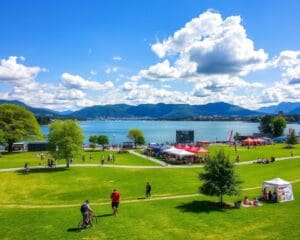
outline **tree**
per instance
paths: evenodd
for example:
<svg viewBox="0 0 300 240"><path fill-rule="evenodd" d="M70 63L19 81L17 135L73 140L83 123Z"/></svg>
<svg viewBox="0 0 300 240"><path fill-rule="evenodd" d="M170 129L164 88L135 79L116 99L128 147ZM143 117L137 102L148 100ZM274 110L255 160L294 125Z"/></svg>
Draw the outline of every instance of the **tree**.
<svg viewBox="0 0 300 240"><path fill-rule="evenodd" d="M99 135L98 138L97 143L103 146L102 147L104 150L104 145L109 144L109 140L107 136L105 135Z"/></svg>
<svg viewBox="0 0 300 240"><path fill-rule="evenodd" d="M140 145L144 145L145 144L145 140L144 136L138 136L136 142L136 144Z"/></svg>
<svg viewBox="0 0 300 240"><path fill-rule="evenodd" d="M64 121L58 120L54 122L49 126L48 143L48 147L51 154L55 159L65 159L68 168L69 159L77 156L82 153L82 148L84 137L81 129L78 125L76 121L72 120L68 120Z"/></svg>
<svg viewBox="0 0 300 240"><path fill-rule="evenodd" d="M260 133L264 135L273 135L273 119L274 117L270 115L265 115L265 116L261 118L259 128Z"/></svg>
<svg viewBox="0 0 300 240"><path fill-rule="evenodd" d="M200 192L206 195L215 196L219 196L220 200L220 204L222 208L223 202L223 195L237 195L239 192L239 185L242 183L235 174L234 169L234 165L230 161L228 155L227 157L222 149L216 155L212 156L207 162L204 168L204 172L199 174L199 179L205 181L200 188Z"/></svg>
<svg viewBox="0 0 300 240"><path fill-rule="evenodd" d="M237 131L234 136L234 140L237 141L241 140L240 139L240 135Z"/></svg>
<svg viewBox="0 0 300 240"><path fill-rule="evenodd" d="M98 136L94 135L93 135L89 137L90 147L94 149L96 148L96 145L98 141Z"/></svg>
<svg viewBox="0 0 300 240"><path fill-rule="evenodd" d="M145 143L143 132L139 129L135 128L134 129L130 129L127 136L129 139L133 140L135 145L138 144L139 140L142 141L142 137Z"/></svg>
<svg viewBox="0 0 300 240"><path fill-rule="evenodd" d="M11 152L12 150L13 143L23 140L39 140L44 139L39 125L34 115L29 111L24 108L24 107L12 104L1 104L0 107L0 139L2 143L6 143L8 146L8 151Z"/></svg>
<svg viewBox="0 0 300 240"><path fill-rule="evenodd" d="M284 130L286 126L286 120L281 116L277 116L279 117L275 117L272 122L273 126L273 136L276 137L283 135Z"/></svg>
<svg viewBox="0 0 300 240"><path fill-rule="evenodd" d="M288 145L295 145L297 143L297 139L295 133L295 131L294 128L288 136L286 142Z"/></svg>

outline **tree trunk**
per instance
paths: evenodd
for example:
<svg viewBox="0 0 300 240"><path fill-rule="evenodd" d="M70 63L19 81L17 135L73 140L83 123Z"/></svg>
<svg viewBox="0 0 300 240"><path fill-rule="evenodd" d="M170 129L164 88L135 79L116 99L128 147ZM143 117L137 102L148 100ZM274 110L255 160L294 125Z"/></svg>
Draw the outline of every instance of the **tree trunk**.
<svg viewBox="0 0 300 240"><path fill-rule="evenodd" d="M10 142L9 140L8 145L8 152L12 152L13 148L13 142Z"/></svg>

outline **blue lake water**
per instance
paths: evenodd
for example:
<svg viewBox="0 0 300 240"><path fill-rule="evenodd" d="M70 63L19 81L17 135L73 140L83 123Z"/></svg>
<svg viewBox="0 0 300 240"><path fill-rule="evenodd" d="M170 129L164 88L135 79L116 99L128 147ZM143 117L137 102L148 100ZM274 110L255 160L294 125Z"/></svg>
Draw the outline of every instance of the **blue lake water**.
<svg viewBox="0 0 300 240"><path fill-rule="evenodd" d="M94 120L92 121L83 121L78 123L83 130L85 138L85 142L87 145L89 136L103 134L108 136L111 144L120 144L125 141L128 141L127 137L128 130L134 128L138 128L143 131L147 143L152 142L162 143L167 142L176 142L176 130L195 130L195 141L205 140L210 141L217 141L228 140L229 131L238 132L242 135L250 135L253 133L258 132L258 123L243 122L237 121L142 121L138 120L132 121L104 121ZM286 133L290 127L291 128L295 129L297 133L300 131L300 124L287 124ZM41 128L43 133L48 135L48 126L42 126Z"/></svg>

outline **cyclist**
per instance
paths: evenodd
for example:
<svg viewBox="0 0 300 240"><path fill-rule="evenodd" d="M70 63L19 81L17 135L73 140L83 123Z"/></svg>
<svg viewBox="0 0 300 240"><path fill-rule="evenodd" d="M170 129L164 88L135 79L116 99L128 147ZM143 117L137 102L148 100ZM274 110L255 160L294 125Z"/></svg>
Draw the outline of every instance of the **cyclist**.
<svg viewBox="0 0 300 240"><path fill-rule="evenodd" d="M88 226L91 220L92 215L93 211L89 204L89 200L86 200L81 206L80 210L83 218L83 222L84 222L86 226Z"/></svg>

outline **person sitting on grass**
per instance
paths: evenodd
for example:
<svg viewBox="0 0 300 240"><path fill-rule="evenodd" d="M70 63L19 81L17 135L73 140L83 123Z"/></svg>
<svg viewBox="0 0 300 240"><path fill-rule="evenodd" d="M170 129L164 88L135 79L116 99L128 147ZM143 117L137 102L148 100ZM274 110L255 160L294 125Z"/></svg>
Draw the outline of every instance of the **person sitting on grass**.
<svg viewBox="0 0 300 240"><path fill-rule="evenodd" d="M258 206L259 205L259 201L256 197L255 200L253 202L253 206Z"/></svg>
<svg viewBox="0 0 300 240"><path fill-rule="evenodd" d="M251 200L250 202L247 196L245 196L243 202L244 205L252 205Z"/></svg>
<svg viewBox="0 0 300 240"><path fill-rule="evenodd" d="M85 226L86 228L89 224L90 223L93 211L89 204L89 200L86 200L81 206L80 210L83 218L84 224L85 222Z"/></svg>

